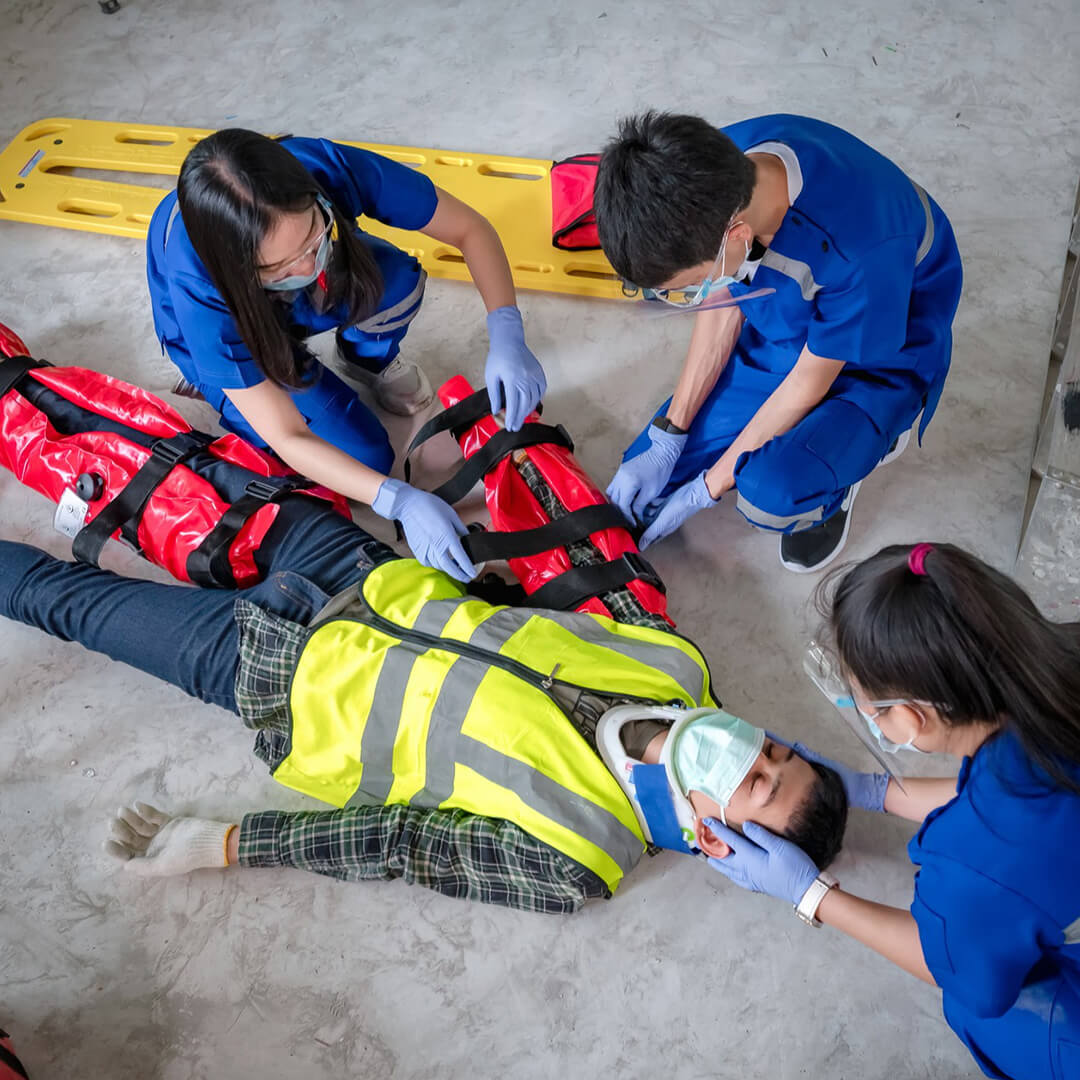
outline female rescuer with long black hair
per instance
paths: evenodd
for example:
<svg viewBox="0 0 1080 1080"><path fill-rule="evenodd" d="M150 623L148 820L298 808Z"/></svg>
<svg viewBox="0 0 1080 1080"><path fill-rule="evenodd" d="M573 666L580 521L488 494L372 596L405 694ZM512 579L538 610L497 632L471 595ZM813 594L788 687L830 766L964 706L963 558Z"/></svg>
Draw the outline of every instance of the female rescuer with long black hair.
<svg viewBox="0 0 1080 1080"><path fill-rule="evenodd" d="M818 651L814 681L841 707L854 706L883 751L945 752L963 760L956 779L904 779L902 788L886 774L860 773L816 756L841 772L851 806L894 814L921 823L907 850L917 870L910 912L876 903L845 891L792 843L748 822L739 834L714 821L708 826L731 853L710 863L739 885L791 901L804 921L832 925L943 992L944 1016L988 1076L1032 1080L1077 1080L1080 1069L1080 623L1055 624L1042 617L1026 594L1010 579L955 546L922 544L890 547L844 573L822 594L833 661L822 667Z"/></svg>
<svg viewBox="0 0 1080 1080"><path fill-rule="evenodd" d="M465 529L456 512L439 498L387 477L394 455L384 428L344 382L319 363L303 343L310 336L336 327L339 354L386 410L410 416L431 402L431 386L420 368L398 356L400 343L421 304L426 276L416 259L389 243L360 231L354 222L361 214L459 248L486 306L490 347L484 372L493 413L505 409L506 426L515 431L542 397L547 384L539 362L527 347L508 262L497 234L485 218L409 167L372 152L326 140L288 137L277 141L243 129L227 129L205 138L190 151L181 168L177 190L164 198L153 215L147 242L148 276L155 325L160 341L188 384L218 410L224 427L274 452L292 468L402 524L411 549L419 560L466 581L477 573L460 543Z"/></svg>

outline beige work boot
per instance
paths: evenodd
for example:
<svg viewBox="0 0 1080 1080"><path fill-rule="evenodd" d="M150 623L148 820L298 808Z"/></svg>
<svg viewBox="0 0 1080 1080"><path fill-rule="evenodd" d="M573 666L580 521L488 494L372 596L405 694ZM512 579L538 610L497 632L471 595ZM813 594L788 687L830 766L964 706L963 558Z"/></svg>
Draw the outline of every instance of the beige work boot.
<svg viewBox="0 0 1080 1080"><path fill-rule="evenodd" d="M432 401L434 392L424 371L412 361L404 360L399 355L379 373L372 373L355 368L349 373L358 378L371 388L378 406L388 412L403 416L412 416L424 410Z"/></svg>

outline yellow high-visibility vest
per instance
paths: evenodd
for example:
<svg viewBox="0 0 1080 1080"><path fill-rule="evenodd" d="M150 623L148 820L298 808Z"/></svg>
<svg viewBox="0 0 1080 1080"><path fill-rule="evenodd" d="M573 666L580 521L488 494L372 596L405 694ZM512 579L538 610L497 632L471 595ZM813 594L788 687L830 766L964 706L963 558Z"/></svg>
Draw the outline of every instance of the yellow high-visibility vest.
<svg viewBox="0 0 1080 1080"><path fill-rule="evenodd" d="M335 806L401 804L432 808L453 808L508 821L595 872L612 890L641 856L645 842L633 811L620 786L552 697L554 683L653 704L679 702L691 708L712 703L707 664L694 645L677 635L619 623L602 616L494 606L467 595L457 582L408 558L375 566L361 581L352 617L331 617L313 626L294 672L290 697L292 746L273 776L283 784Z"/></svg>

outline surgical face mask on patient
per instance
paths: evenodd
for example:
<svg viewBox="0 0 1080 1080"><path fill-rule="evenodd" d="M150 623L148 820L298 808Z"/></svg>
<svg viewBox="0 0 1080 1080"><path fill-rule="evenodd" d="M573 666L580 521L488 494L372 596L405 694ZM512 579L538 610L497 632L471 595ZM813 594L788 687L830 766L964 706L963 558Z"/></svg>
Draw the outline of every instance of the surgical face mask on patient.
<svg viewBox="0 0 1080 1080"><path fill-rule="evenodd" d="M673 750L672 760L682 791L699 791L718 804L722 821L727 824L725 810L764 746L765 732L721 710L709 716L700 717L678 734Z"/></svg>

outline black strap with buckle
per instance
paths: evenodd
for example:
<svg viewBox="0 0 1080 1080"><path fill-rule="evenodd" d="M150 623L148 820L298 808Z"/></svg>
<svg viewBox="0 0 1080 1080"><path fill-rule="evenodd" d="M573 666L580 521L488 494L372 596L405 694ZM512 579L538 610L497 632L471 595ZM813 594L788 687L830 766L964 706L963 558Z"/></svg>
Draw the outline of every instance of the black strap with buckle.
<svg viewBox="0 0 1080 1080"><path fill-rule="evenodd" d="M477 564L493 560L506 560L526 557L582 540L596 532L612 528L628 528L628 524L620 509L608 502L575 510L536 528L511 532L471 532L463 538L462 543L471 561Z"/></svg>
<svg viewBox="0 0 1080 1080"><path fill-rule="evenodd" d="M189 554L186 564L187 573L192 582L205 587L237 588L229 557L231 546L250 517L265 505L278 502L290 495L312 486L312 482L303 476L294 475L282 477L256 478L247 484L243 495L230 505L218 522L197 548Z"/></svg>
<svg viewBox="0 0 1080 1080"><path fill-rule="evenodd" d="M666 588L654 569L642 555L631 552L607 563L575 567L549 581L529 596L528 606L558 610L571 610L590 599L619 588L635 580L640 580L666 594Z"/></svg>
<svg viewBox="0 0 1080 1080"><path fill-rule="evenodd" d="M102 549L112 534L126 525L136 530L146 505L153 493L175 466L215 441L214 437L201 432L189 431L157 440L153 443L149 457L128 483L74 538L72 548L75 558L80 562L96 566Z"/></svg>

